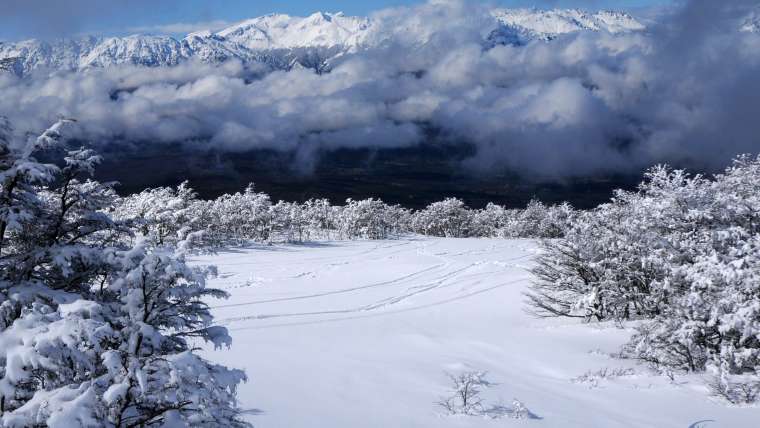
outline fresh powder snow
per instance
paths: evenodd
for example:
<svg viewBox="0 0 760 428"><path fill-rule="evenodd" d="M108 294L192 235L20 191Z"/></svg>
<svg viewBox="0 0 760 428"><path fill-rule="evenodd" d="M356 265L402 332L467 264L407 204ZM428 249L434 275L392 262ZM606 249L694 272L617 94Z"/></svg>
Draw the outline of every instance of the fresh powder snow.
<svg viewBox="0 0 760 428"><path fill-rule="evenodd" d="M231 293L230 300L211 302L218 322L229 327L233 340L232 349L206 349L203 356L217 363L245 370L250 380L240 388L239 397L250 421L259 427L486 427L517 426L560 427L755 428L760 417L758 408L731 407L710 397L704 375L662 376L643 364L615 357L632 332L630 324L590 323L565 319L538 319L526 313L523 295L532 279L529 270L540 247L533 240L409 238L386 241L327 242L296 245L254 246L193 258L193 264L217 264L220 276L210 283ZM489 386L482 390L483 413L475 415L451 415L436 403L447 397L453 387L449 375L483 371Z"/></svg>

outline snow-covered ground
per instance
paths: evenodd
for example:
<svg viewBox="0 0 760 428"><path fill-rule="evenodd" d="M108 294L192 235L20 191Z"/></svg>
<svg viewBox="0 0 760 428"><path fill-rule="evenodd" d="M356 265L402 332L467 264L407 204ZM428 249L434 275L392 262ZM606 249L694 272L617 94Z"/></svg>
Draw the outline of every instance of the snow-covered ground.
<svg viewBox="0 0 760 428"><path fill-rule="evenodd" d="M217 265L221 276L211 284L232 293L228 301L214 302L216 319L230 328L234 343L231 350L205 350L205 357L232 367L245 369L250 379L239 391L242 403L256 427L351 427L488 427L515 426L557 427L752 428L760 427L760 408L728 407L710 398L702 377L658 377L641 364L611 357L631 333L612 324L583 325L571 320L538 320L525 313L523 293L530 280L528 269L537 250L536 242L524 240L414 238L389 241L364 241L256 247L195 258L196 263ZM539 419L528 420L474 416L449 416L434 403L447 394L450 384L446 374L475 370L487 371L489 380L498 384L484 392L486 404L509 406L514 398L520 399ZM604 370L621 376L598 376Z"/></svg>

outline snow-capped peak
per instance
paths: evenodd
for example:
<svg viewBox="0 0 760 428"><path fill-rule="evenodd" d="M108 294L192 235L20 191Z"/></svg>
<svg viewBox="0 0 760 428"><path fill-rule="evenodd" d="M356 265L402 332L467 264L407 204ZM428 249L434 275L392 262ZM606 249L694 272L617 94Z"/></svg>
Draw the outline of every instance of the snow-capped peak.
<svg viewBox="0 0 760 428"><path fill-rule="evenodd" d="M625 32L644 30L644 26L629 14L623 12L609 11L602 11L591 13L576 9L562 10L558 9L550 10L526 9L495 9L492 13L495 19L504 25L515 29L531 38L550 39L560 35L580 31L606 31L613 34Z"/></svg>
<svg viewBox="0 0 760 428"><path fill-rule="evenodd" d="M369 18L348 17L341 13L330 13L318 12L306 17L296 17L280 14L273 14L247 20L216 33L217 35L253 50L276 49L285 49L299 47L310 47L321 46L326 47L339 46L355 46L361 43L370 23Z"/></svg>
<svg viewBox="0 0 760 428"><path fill-rule="evenodd" d="M202 31L198 31L190 33L185 37L186 39L191 38L205 38L210 37L215 33L211 33L213 32L209 30L200 30Z"/></svg>
<svg viewBox="0 0 760 428"><path fill-rule="evenodd" d="M192 58L213 63L235 58L245 63L256 62L278 69L288 69L299 65L311 68L324 66L337 56L371 47L383 40L384 26L378 24L377 18L347 16L341 12L335 13L318 12L305 17L296 17L283 14L272 14L246 20L219 31L202 31L191 33L181 39L165 36L136 35L124 37L90 37L73 40L60 40L51 42L31 40L14 43L0 43L0 60L5 60L4 69L14 69L16 74L25 74L37 69L62 70L74 70L123 64L150 66L173 65ZM499 9L492 11L495 29L490 41L496 43L521 43L535 39L549 40L561 34L587 30L615 33L640 30L644 26L626 13L605 11L594 13L572 10Z"/></svg>

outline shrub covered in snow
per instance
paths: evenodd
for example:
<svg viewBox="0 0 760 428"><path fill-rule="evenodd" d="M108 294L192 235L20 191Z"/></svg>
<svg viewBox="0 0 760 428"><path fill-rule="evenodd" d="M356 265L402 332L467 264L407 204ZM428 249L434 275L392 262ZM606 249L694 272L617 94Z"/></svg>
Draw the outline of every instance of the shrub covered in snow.
<svg viewBox="0 0 760 428"><path fill-rule="evenodd" d="M538 238L558 238L562 237L569 226L574 213L573 209L567 202L556 206L548 206L537 200L531 200L524 210L511 210L505 224L498 229L500 236L511 238L521 238L525 237Z"/></svg>
<svg viewBox="0 0 760 428"><path fill-rule="evenodd" d="M472 219L472 213L461 200L454 198L449 198L442 201L430 204L425 209L415 213L413 220L413 228L415 232L425 235L444 237L456 237L456 238L469 236Z"/></svg>
<svg viewBox="0 0 760 428"><path fill-rule="evenodd" d="M487 405L481 395L485 389L495 386L495 384L486 379L487 373L479 371L469 371L456 374L446 373L451 381L451 387L449 395L440 399L436 404L443 408L450 415L483 416L495 419L506 417L514 419L538 419L521 401L514 399L511 406L506 406L502 404Z"/></svg>
<svg viewBox="0 0 760 428"><path fill-rule="evenodd" d="M339 220L341 234L344 238L351 239L361 238L366 239L387 239L391 234L400 232L396 229L398 217L400 214L400 207L387 205L380 200L371 198L359 201L347 199L346 204L340 211Z"/></svg>
<svg viewBox="0 0 760 428"><path fill-rule="evenodd" d="M272 204L268 195L255 191L254 186L250 185L243 192L223 196L212 201L201 201L195 204L194 210L199 221L198 226L192 229L205 231L203 240L206 245L217 245L233 243L243 243L249 240L266 241L270 238L273 231Z"/></svg>
<svg viewBox="0 0 760 428"><path fill-rule="evenodd" d="M456 375L452 374L447 374L452 383L450 395L441 399L438 404L445 409L448 413L453 415L458 414L469 415L482 414L485 409L481 395L483 389L492 386L492 383L486 379L487 373L474 371L461 373Z"/></svg>
<svg viewBox="0 0 760 428"><path fill-rule="evenodd" d="M637 192L617 192L612 201L590 212L577 215L561 241L546 242L535 269L536 279L528 296L532 311L541 316L568 316L599 320L645 319L624 351L627 355L661 366L691 371L713 370L724 379L760 375L760 178L760 158L737 158L734 165L712 179L662 167L652 168Z"/></svg>

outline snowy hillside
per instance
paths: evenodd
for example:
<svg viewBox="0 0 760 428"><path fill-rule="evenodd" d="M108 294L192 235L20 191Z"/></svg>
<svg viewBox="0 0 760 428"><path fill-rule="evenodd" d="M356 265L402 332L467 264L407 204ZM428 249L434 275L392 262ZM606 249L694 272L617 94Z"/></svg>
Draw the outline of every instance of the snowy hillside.
<svg viewBox="0 0 760 428"><path fill-rule="evenodd" d="M612 358L631 332L611 324L582 325L571 320L538 320L524 313L523 294L531 278L527 270L538 247L530 240L412 238L394 241L356 241L252 248L196 258L195 263L218 264L220 276L212 284L231 292L231 300L212 303L218 321L228 326L233 339L232 350L206 351L205 356L216 362L245 369L251 381L241 387L240 398L250 420L259 427L490 427L519 426L541 427L756 428L759 409L728 407L709 398L702 376L676 376L672 381L635 362ZM435 402L446 396L450 383L446 376L468 371L488 371L487 379L495 384L483 392L484 406L491 416L448 416ZM513 420L513 398L522 402L537 419Z"/></svg>
<svg viewBox="0 0 760 428"><path fill-rule="evenodd" d="M293 17L282 14L273 14L248 20L218 32L216 36L245 47L252 50L285 49L300 47L330 47L335 46L356 47L364 44L364 39L370 30L372 23L368 18L348 17L341 13L334 14L319 12L307 17Z"/></svg>
<svg viewBox="0 0 760 428"><path fill-rule="evenodd" d="M137 35L122 37L88 37L71 40L44 41L30 40L14 43L0 43L0 59L10 59L17 74L26 74L34 70L75 70L124 64L147 66L175 65L183 60L198 59L205 62L216 63L235 58L245 63L261 63L275 69L288 69L298 64L313 69L316 56L319 64L333 57L387 41L385 30L372 18L350 17L343 14L318 12L307 17L296 17L280 14L273 14L247 20L217 32L197 32L180 39L167 36ZM517 10L499 9L493 11L493 31L499 36L490 38L506 43L523 42L533 39L547 40L563 34L579 31L608 31L612 33L641 30L643 26L628 14L617 12L589 13L577 10Z"/></svg>
<svg viewBox="0 0 760 428"><path fill-rule="evenodd" d="M602 11L591 13L577 9L561 10L513 9L496 9L492 13L497 20L507 27L515 30L520 34L531 38L549 40L559 35L582 31L606 31L612 33L617 33L643 30L645 27L638 21L627 13L611 11Z"/></svg>

